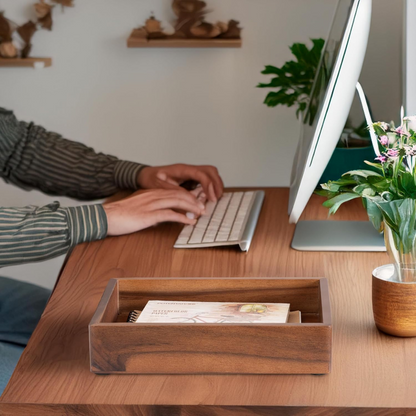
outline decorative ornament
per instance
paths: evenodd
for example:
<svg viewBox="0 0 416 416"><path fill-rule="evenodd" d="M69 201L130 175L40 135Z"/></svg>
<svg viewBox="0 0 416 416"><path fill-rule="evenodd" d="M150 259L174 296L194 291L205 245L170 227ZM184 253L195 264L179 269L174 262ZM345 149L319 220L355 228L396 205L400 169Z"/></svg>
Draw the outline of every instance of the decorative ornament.
<svg viewBox="0 0 416 416"><path fill-rule="evenodd" d="M172 9L177 18L174 24L175 32L171 34L164 33L161 22L156 19L153 14L146 20L145 25L133 30L131 37L135 39L149 40L154 39L241 39L241 29L237 21L231 20L227 23L223 22L211 23L205 21L205 15L210 12L206 8L206 2L198 0L173 0Z"/></svg>
<svg viewBox="0 0 416 416"><path fill-rule="evenodd" d="M12 42L4 42L0 44L0 54L2 57L9 58L15 58L17 55L17 50L15 46L14 46Z"/></svg>
<svg viewBox="0 0 416 416"><path fill-rule="evenodd" d="M25 24L19 27L16 31L22 40L24 44L23 48L21 50L21 57L26 59L29 55L32 47L31 40L33 36L37 29L36 24L31 21L30 21Z"/></svg>
<svg viewBox="0 0 416 416"><path fill-rule="evenodd" d="M12 33L13 31L12 22L5 18L3 12L0 12L0 44L4 42L11 42L12 40Z"/></svg>
<svg viewBox="0 0 416 416"><path fill-rule="evenodd" d="M66 7L74 7L73 0L49 0L50 2L44 0L40 0L34 4L35 14L37 19L35 22L31 21L19 26L5 17L4 12L0 12L0 57L5 58L16 58L14 57L26 58L29 56L32 46L31 41L33 36L38 29L45 29L51 31L53 26L52 11L55 3L61 5L63 10Z"/></svg>
<svg viewBox="0 0 416 416"><path fill-rule="evenodd" d="M56 4L60 4L64 10L65 7L74 7L74 5L73 0L52 0L52 2Z"/></svg>
<svg viewBox="0 0 416 416"><path fill-rule="evenodd" d="M161 22L155 19L156 18L152 15L149 19L146 20L145 24L145 28L148 33L155 33L162 32L163 30L161 26Z"/></svg>
<svg viewBox="0 0 416 416"><path fill-rule="evenodd" d="M44 19L47 15L51 14L52 6L46 3L45 2L44 0L40 0L40 3L36 3L34 6L36 15L38 19Z"/></svg>

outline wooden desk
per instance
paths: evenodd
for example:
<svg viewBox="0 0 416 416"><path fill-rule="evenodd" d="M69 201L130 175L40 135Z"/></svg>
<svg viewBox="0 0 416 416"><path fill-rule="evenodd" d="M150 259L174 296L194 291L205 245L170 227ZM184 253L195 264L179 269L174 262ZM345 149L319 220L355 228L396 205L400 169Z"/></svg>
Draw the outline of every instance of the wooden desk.
<svg viewBox="0 0 416 416"><path fill-rule="evenodd" d="M18 365L14 374L0 401L0 415L165 415L247 415L260 414L357 415L416 414L416 339L403 339L387 336L377 331L373 322L371 300L371 272L375 267L388 262L387 254L359 253L301 253L288 248L295 227L288 224L287 209L288 189L269 189L252 246L248 255L233 249L174 250L172 246L180 229L179 225L165 225L133 235L78 246L70 257L46 310ZM238 277L267 276L328 277L332 303L333 327L333 372L326 376L99 376L89 372L88 339L87 327L110 277L149 276L234 276ZM320 206L323 199L314 197L303 217L309 219L326 219L327 211ZM343 208L338 218L354 220L367 218L357 201Z"/></svg>

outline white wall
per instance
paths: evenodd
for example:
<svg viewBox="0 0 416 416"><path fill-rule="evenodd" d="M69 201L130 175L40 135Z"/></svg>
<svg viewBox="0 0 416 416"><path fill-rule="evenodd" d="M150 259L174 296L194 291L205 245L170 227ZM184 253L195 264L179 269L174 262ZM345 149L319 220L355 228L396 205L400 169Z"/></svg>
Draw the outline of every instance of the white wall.
<svg viewBox="0 0 416 416"><path fill-rule="evenodd" d="M406 102L406 107L407 115L416 115L416 70L415 72L416 64L416 27L414 23L416 18L416 0L406 0L406 26L405 31L406 35L405 50L405 83L404 83Z"/></svg>
<svg viewBox="0 0 416 416"><path fill-rule="evenodd" d="M164 164L179 161L191 163L211 163L218 166L227 185L268 186L288 186L290 169L298 137L298 129L293 109L280 108L270 109L261 104L267 91L254 88L257 83L266 79L260 72L265 64L281 65L291 57L287 45L316 37L326 37L336 4L336 0L208 0L210 9L215 10L208 18L214 20L240 19L243 30L243 49L126 49L126 39L132 28L142 24L152 10L163 19L172 19L169 0L76 0L76 7L61 13L58 7L54 10L54 32L39 31L34 38L33 56L52 56L54 62L52 68L41 70L0 68L0 105L14 110L19 118L34 121L67 137L87 143L97 149L128 159L154 164ZM393 118L400 104L400 69L395 58L400 57L401 25L401 0L375 0L376 19L362 79L378 118ZM53 285L61 259L42 264L3 269L2 274L36 282L48 287ZM52 199L34 191L28 193L0 183L1 205L9 206L46 203ZM10 18L22 24L31 12L32 0L0 0L0 10L5 10ZM76 202L60 198L64 205Z"/></svg>
<svg viewBox="0 0 416 416"><path fill-rule="evenodd" d="M394 120L399 123L400 113L400 108L403 103L402 94L402 80L403 74L402 65L404 0L373 0L373 13L371 30L367 53L360 81L364 88L369 99L376 120L383 121L389 121ZM355 100L353 112L355 119L358 113L363 121L362 111Z"/></svg>

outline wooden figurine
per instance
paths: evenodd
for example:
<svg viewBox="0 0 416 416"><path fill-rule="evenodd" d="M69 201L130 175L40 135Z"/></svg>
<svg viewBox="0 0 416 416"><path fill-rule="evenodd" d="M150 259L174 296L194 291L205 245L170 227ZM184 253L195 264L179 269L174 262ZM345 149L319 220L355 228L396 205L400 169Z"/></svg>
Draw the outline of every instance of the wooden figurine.
<svg viewBox="0 0 416 416"><path fill-rule="evenodd" d="M73 7L73 0L49 0L49 4L46 0L39 0L34 5L35 12L37 20L34 22L30 21L20 26L14 23L5 17L3 12L0 12L0 57L5 58L14 58L18 57L23 58L28 58L32 47L31 40L36 31L40 28L48 30L52 30L53 23L52 16L52 11L54 7L51 3L59 4L63 7Z"/></svg>
<svg viewBox="0 0 416 416"><path fill-rule="evenodd" d="M133 30L128 44L140 44L145 43L153 39L165 39L169 40L182 39L232 39L241 40L241 29L238 22L231 19L228 23L224 22L210 23L205 20L205 15L209 12L206 8L206 2L199 0L173 0L172 9L177 18L173 26L176 31L172 34L168 34L164 33L161 23L152 15L146 21L144 26Z"/></svg>

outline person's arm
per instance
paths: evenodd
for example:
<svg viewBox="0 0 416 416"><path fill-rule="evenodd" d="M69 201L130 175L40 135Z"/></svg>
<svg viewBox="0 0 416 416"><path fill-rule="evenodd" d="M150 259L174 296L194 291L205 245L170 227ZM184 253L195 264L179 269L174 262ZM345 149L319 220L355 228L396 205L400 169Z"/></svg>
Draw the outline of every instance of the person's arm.
<svg viewBox="0 0 416 416"><path fill-rule="evenodd" d="M104 238L107 234L107 218L102 205L95 205L61 208L58 201L43 207L29 206L21 208L8 208L0 207L0 268L13 265L46 260L64 254L71 248L80 243Z"/></svg>
<svg viewBox="0 0 416 416"><path fill-rule="evenodd" d="M115 157L97 153L83 144L64 139L60 135L50 132L39 126L29 123L18 121L12 112L0 108L0 174L6 181L25 189L37 188L45 193L53 195L63 195L80 199L89 200L106 197L112 195L121 189L138 190L139 186L137 178L145 165L120 160Z"/></svg>
<svg viewBox="0 0 416 416"><path fill-rule="evenodd" d="M115 236L133 233L162 222L177 222L193 226L197 220L187 217L184 212L192 212L197 218L204 210L204 204L196 199L191 193L184 190L170 190L158 189L138 192L122 200L102 205L93 205L65 208L61 208L58 201L43 207L5 208L0 206L0 267L45 260L64 254L71 248L80 243L102 239L107 236Z"/></svg>

